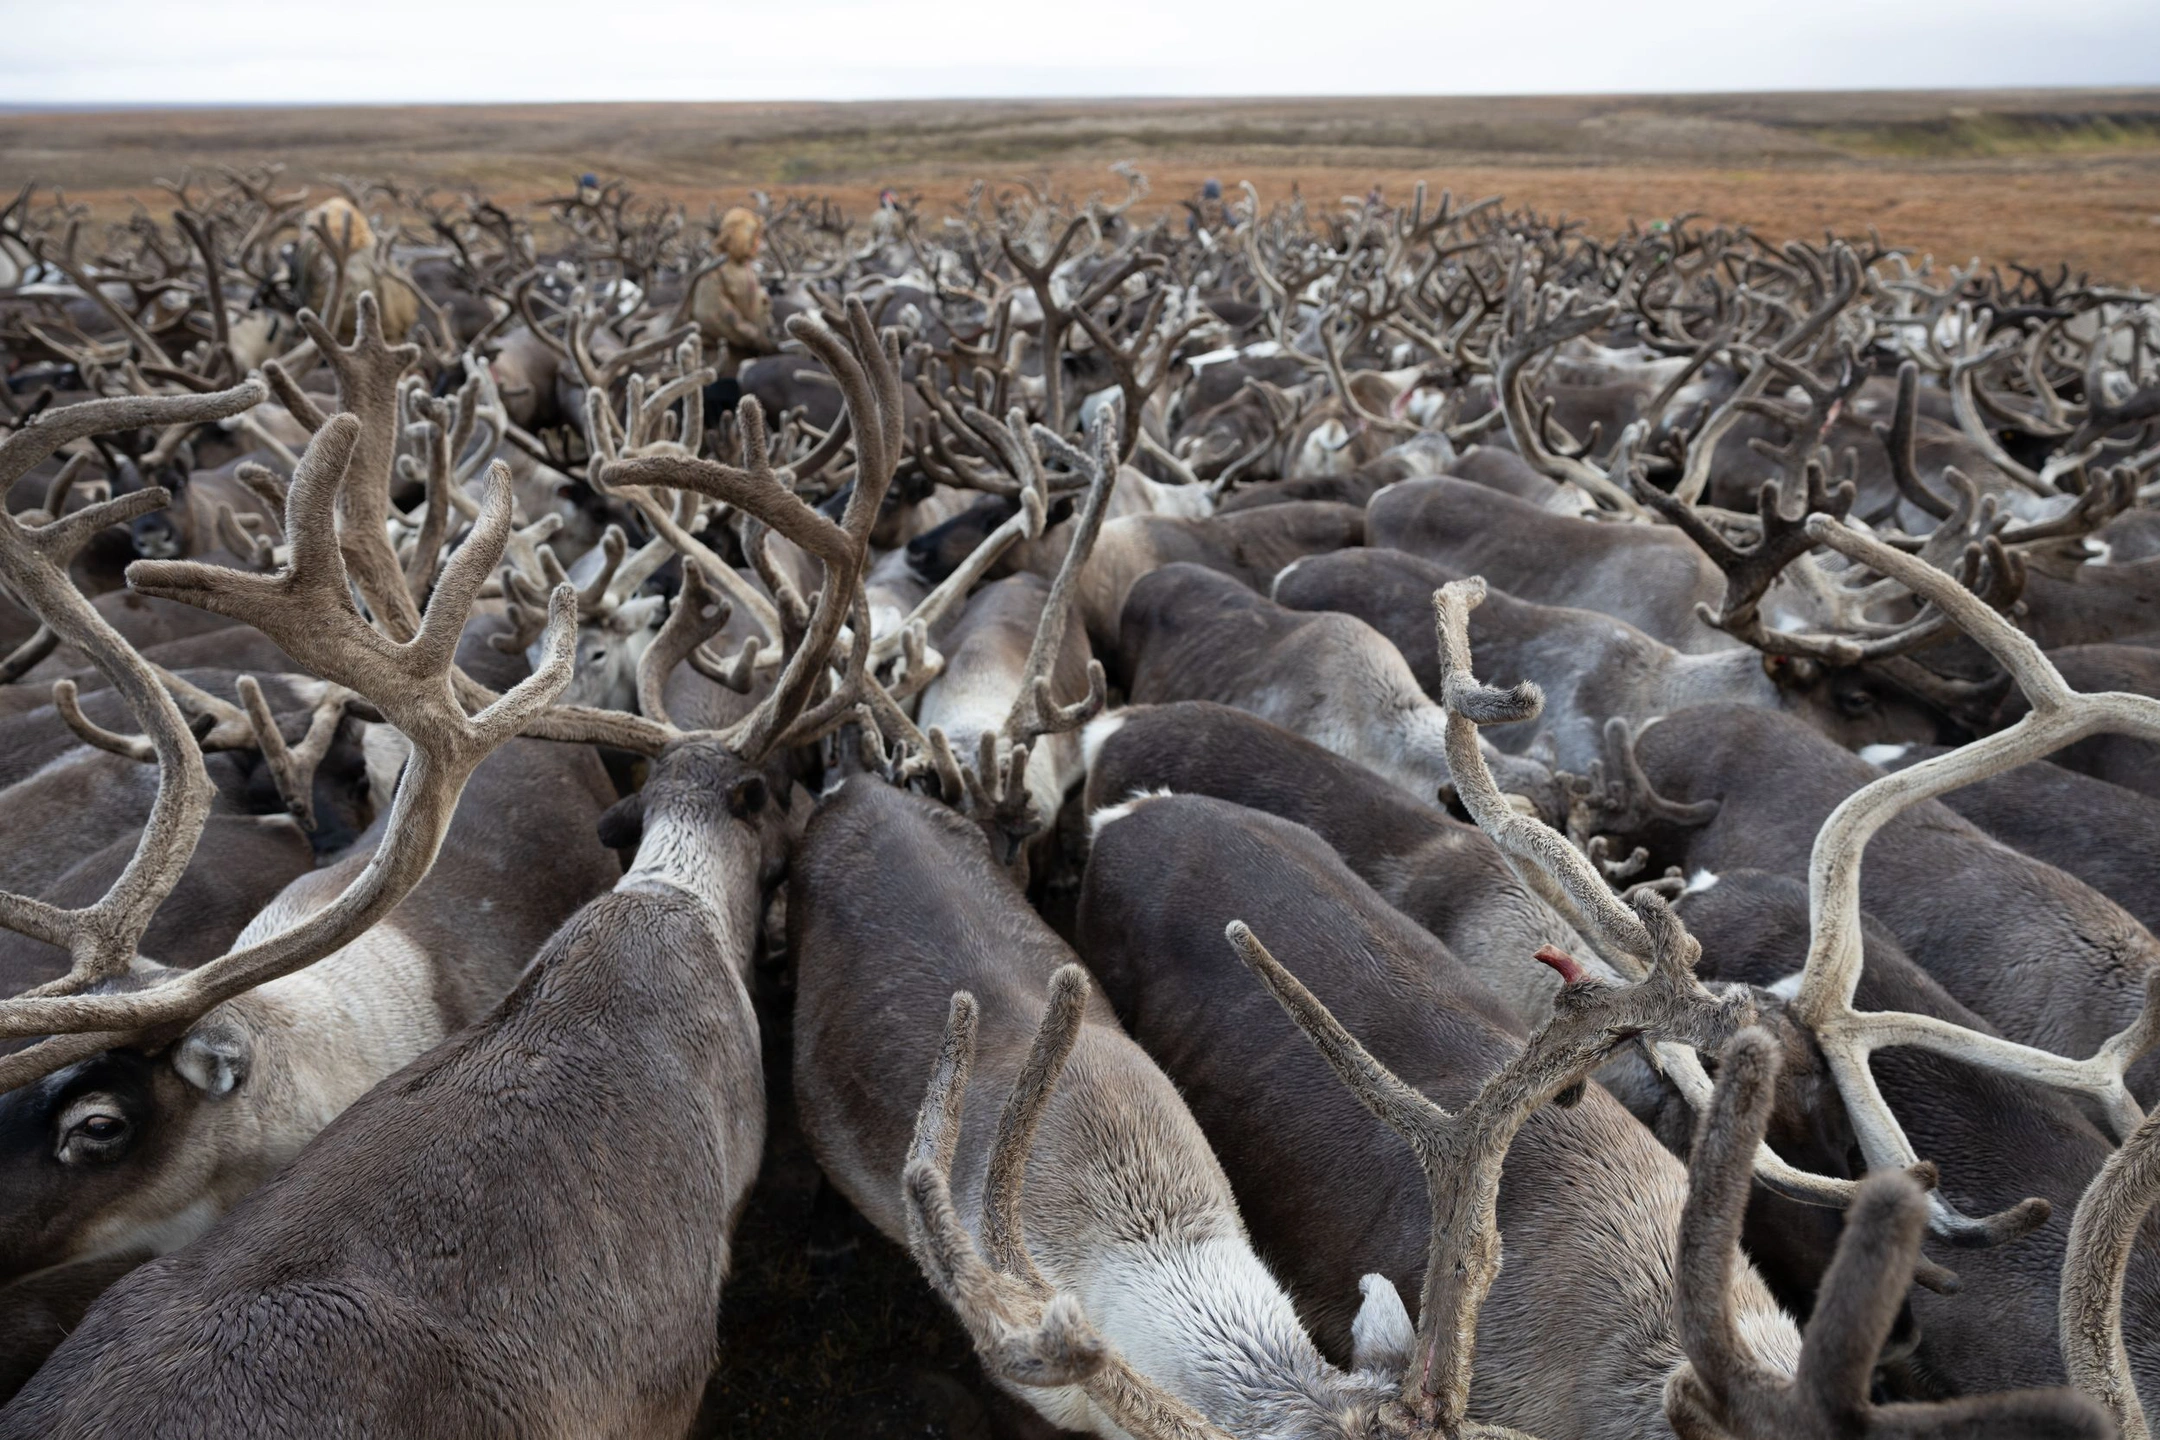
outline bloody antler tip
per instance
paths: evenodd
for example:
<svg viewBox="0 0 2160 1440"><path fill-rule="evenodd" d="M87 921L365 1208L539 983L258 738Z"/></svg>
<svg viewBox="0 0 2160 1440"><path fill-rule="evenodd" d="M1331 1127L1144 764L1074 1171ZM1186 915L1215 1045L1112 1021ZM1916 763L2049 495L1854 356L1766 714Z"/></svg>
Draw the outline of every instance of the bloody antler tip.
<svg viewBox="0 0 2160 1440"><path fill-rule="evenodd" d="M1587 978L1587 973L1574 958L1553 945L1548 944L1541 947L1535 954L1533 958L1549 966L1559 973L1565 985L1578 984Z"/></svg>

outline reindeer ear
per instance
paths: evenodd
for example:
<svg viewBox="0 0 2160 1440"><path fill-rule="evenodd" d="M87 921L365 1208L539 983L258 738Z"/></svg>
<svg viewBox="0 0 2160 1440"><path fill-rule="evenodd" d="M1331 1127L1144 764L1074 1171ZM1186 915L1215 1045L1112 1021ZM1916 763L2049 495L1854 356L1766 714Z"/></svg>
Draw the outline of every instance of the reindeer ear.
<svg viewBox="0 0 2160 1440"><path fill-rule="evenodd" d="M252 1043L244 1027L226 1011L218 1010L203 1018L175 1045L170 1059L176 1073L210 1097L221 1097L231 1093L247 1078L252 1062Z"/></svg>
<svg viewBox="0 0 2160 1440"><path fill-rule="evenodd" d="M1403 1372L1409 1364L1415 1344L1415 1332L1398 1290L1385 1276L1373 1272L1360 1279L1362 1302L1352 1325L1352 1368L1394 1376Z"/></svg>
<svg viewBox="0 0 2160 1440"><path fill-rule="evenodd" d="M595 825L599 840L606 847L617 850L632 849L638 846L642 838L644 801L642 790L620 800L603 812Z"/></svg>
<svg viewBox="0 0 2160 1440"><path fill-rule="evenodd" d="M1821 678L1822 668L1819 663L1807 657L1770 653L1763 656L1762 665L1766 674L1782 688L1794 688L1803 689L1812 685Z"/></svg>

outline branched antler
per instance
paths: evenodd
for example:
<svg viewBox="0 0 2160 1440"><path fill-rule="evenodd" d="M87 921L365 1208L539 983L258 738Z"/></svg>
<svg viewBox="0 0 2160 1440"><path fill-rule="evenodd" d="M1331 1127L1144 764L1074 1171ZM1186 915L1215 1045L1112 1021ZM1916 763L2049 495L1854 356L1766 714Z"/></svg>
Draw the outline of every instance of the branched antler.
<svg viewBox="0 0 2160 1440"><path fill-rule="evenodd" d="M2103 1440L2112 1430L2097 1406L2067 1390L2024 1390L1924 1404L1875 1405L1870 1401L1874 1367L1911 1281L1927 1220L1922 1187L1905 1173L1872 1173L1860 1186L1805 1330L1799 1366L1791 1378L1768 1372L1750 1358L1732 1314L1731 1296L1754 1153L1759 1153L1773 1103L1778 1063L1776 1043L1766 1032L1750 1029L1736 1034L1723 1050L1718 1081L1699 1128L1681 1224L1677 1284L1678 1331L1689 1361L1668 1378L1665 1395L1666 1416L1681 1440L1868 1440L1872 1437L1957 1437L1972 1440Z"/></svg>
<svg viewBox="0 0 2160 1440"><path fill-rule="evenodd" d="M159 789L133 856L105 895L86 909L64 910L26 896L0 893L0 924L69 952L72 966L58 989L83 988L125 973L156 910L178 881L209 813L213 789L189 724L155 672L84 597L68 576L69 561L100 530L161 508L171 497L153 486L29 526L14 516L0 516L0 579L40 620L40 636L74 646L106 677L141 727L160 767ZM90 401L42 413L0 440L0 494L64 444L106 431L148 425L212 421L241 412L264 398L262 386L252 383L202 396L122 398ZM0 1062L0 1088L45 1072L11 1058ZM7 1067L12 1063L27 1072L10 1080ZM0 1002L3 1017L18 1002ZM34 1027L5 1034L42 1034Z"/></svg>
<svg viewBox="0 0 2160 1440"><path fill-rule="evenodd" d="M1875 1087L1866 1058L1879 1047L1912 1046L2086 1095L2096 1102L2119 1137L2128 1135L2143 1116L2124 1084L2124 1073L2160 1036L2160 972L2147 979L2140 1016L2087 1060L2077 1061L1928 1016L1852 1010L1862 967L1860 864L1868 840L1910 806L2039 758L2085 735L2106 732L2160 738L2160 699L2120 693L2082 694L2073 690L2035 644L1947 574L1839 521L1820 515L1807 522L1811 537L1911 589L1982 645L2009 672L2032 705L2028 714L2007 729L1874 781L1851 794L1832 812L1817 835L1810 864L1811 941L1791 1013L1813 1031L1847 1104L1856 1135L1872 1170L1912 1164L1911 1145ZM1987 1241L2023 1232L2047 1218L2046 1203L2035 1198L1983 1224Z"/></svg>
<svg viewBox="0 0 2160 1440"><path fill-rule="evenodd" d="M387 913L424 877L435 857L467 778L483 759L543 709L569 678L573 637L572 596L558 591L546 657L533 676L471 717L452 696L453 654L471 604L502 552L512 520L508 469L494 466L479 523L451 558L412 636L401 644L376 629L358 612L338 533L337 512L363 427L359 417L341 414L327 421L309 446L287 496L288 565L274 575L256 575L192 561L138 561L128 569L131 586L143 593L188 603L254 626L311 671L360 695L413 744L382 839L368 865L336 899L291 928L140 991L92 993L89 987L123 973L151 910L133 866L116 886L129 901L124 930L102 913L95 942L79 916L20 896L0 901L0 923L71 950L77 961L62 982L0 1004L0 1035L50 1037L0 1060L0 1088L17 1085L146 1030L183 1025L226 999L307 965L347 943ZM161 764L161 794L180 783L168 818L154 814L143 844L156 871L177 878L207 809L209 787L194 740L156 676L114 636L80 625L64 597L48 597L51 619L83 631L86 647L145 726ZM261 392L245 388L201 401L254 403Z"/></svg>
<svg viewBox="0 0 2160 1440"><path fill-rule="evenodd" d="M1635 914L1648 939L1648 972L1636 983L1618 985L1589 975L1570 957L1548 945L1535 957L1560 972L1564 982L1551 1015L1514 1059L1488 1079L1462 1111L1451 1114L1396 1077L1342 1028L1325 1006L1271 955L1243 922L1231 922L1226 935L1238 952L1365 1107L1403 1137L1425 1174L1432 1220L1415 1349L1402 1380L1402 1401L1422 1427L1449 1440L1494 1433L1466 1419L1478 1314L1501 1264L1496 1202L1502 1165L1513 1136L1536 1108L1577 1084L1624 1043L1642 1037L1698 1046L1717 1044L1754 1016L1745 991L1715 997L1697 982L1693 969L1700 949L1661 900L1647 895L1636 902Z"/></svg>
<svg viewBox="0 0 2160 1440"><path fill-rule="evenodd" d="M1230 1440L1190 1407L1133 1370L1090 1325L1076 1296L1051 1288L1027 1251L1021 1206L1026 1168L1036 1131L1082 1028L1090 983L1079 965L1065 965L1052 976L1044 1017L1000 1115L984 1191L980 1249L970 1237L953 1201L951 1181L975 1047L979 1008L969 992L954 993L942 1044L921 1106L903 1177L910 1249L931 1284L961 1318L987 1371L1012 1383L1034 1387L1078 1385L1125 1431L1141 1440Z"/></svg>
<svg viewBox="0 0 2160 1440"><path fill-rule="evenodd" d="M1485 596L1483 577L1472 577L1443 586L1434 596L1447 724L1446 742L1451 778L1467 811L1500 848L1517 876L1592 943L1618 974L1637 979L1647 975L1655 939L1636 914L1615 897L1589 858L1547 825L1512 808L1494 780L1478 746L1478 726L1533 719L1543 706L1542 692L1527 682L1505 692L1478 683L1472 670L1467 615ZM1854 1195L1854 1182L1798 1170L1765 1146L1755 1152L1756 1174L1777 1192L1809 1204L1842 1206ZM1682 1045L1653 1043L1654 1059L1698 1113L1709 1101L1711 1084L1696 1052ZM1959 1218L1945 1209L1937 1227L1949 1230Z"/></svg>

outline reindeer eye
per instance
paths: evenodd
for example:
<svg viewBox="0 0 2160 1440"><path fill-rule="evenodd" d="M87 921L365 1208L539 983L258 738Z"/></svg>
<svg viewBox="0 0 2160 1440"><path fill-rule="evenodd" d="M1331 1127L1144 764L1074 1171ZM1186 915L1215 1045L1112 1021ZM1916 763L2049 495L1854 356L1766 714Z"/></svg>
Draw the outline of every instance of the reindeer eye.
<svg viewBox="0 0 2160 1440"><path fill-rule="evenodd" d="M1875 698L1870 692L1863 690L1848 690L1838 694L1837 703L1846 714L1856 716L1865 714L1873 710L1875 705Z"/></svg>
<svg viewBox="0 0 2160 1440"><path fill-rule="evenodd" d="M115 1158L124 1150L132 1129L131 1123L109 1096L92 1096L78 1101L63 1117L62 1137L56 1156L64 1163L77 1163Z"/></svg>

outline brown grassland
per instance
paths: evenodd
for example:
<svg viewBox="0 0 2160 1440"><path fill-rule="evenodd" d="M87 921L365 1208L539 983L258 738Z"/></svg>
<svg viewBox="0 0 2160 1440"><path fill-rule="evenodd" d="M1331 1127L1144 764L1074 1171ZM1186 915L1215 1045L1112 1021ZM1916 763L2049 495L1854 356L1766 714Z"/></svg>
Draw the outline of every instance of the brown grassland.
<svg viewBox="0 0 2160 1440"><path fill-rule="evenodd" d="M101 213L123 213L130 196L158 205L157 181L192 167L283 163L294 180L345 176L479 190L510 203L558 193L583 170L624 177L642 194L704 207L735 202L753 190L824 193L861 208L886 184L938 207L961 199L972 180L1031 181L1075 193L1122 188L1106 167L1129 159L1152 178L1151 204L1174 204L1208 176L1251 181L1270 202L1296 186L1318 201L1380 185L1399 198L1417 181L1580 218L1599 231L1688 211L1753 226L1769 239L1867 230L1945 262L2064 264L2114 281L2160 287L2160 90L1700 95L1694 96L698 104L0 112L0 185L55 184Z"/></svg>

